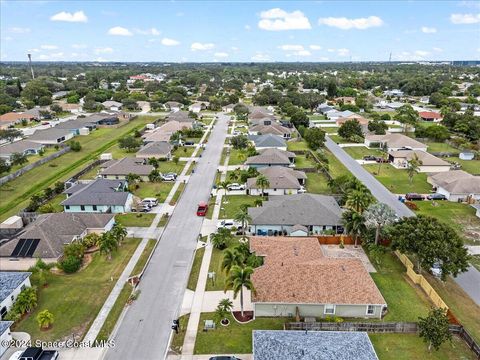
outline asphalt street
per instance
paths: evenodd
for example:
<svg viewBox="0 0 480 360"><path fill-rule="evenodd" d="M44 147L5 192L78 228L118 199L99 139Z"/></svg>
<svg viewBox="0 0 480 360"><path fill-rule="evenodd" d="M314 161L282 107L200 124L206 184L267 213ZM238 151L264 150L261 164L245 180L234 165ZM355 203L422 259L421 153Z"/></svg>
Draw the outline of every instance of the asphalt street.
<svg viewBox="0 0 480 360"><path fill-rule="evenodd" d="M377 200L390 206L396 213L398 217L414 216L415 214L402 203L372 175L366 170L355 160L339 146L326 135L326 146L337 158L341 162L350 170L354 176L358 179L370 190L372 194Z"/></svg>
<svg viewBox="0 0 480 360"><path fill-rule="evenodd" d="M115 346L106 353L105 359L143 360L163 359L166 353L171 332L172 321L176 318L180 310L198 237L201 229L203 218L196 216L196 206L201 201L208 201L226 136L229 116L220 114L217 122L210 135L206 148L198 162L195 169L173 213L148 266L140 284L141 293L139 297L128 310L115 336Z"/></svg>

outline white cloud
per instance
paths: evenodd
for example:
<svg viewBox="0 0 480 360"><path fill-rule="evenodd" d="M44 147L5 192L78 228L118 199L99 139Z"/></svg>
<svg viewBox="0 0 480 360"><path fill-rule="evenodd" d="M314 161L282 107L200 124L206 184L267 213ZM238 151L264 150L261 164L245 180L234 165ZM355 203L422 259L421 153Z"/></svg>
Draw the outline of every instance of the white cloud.
<svg viewBox="0 0 480 360"><path fill-rule="evenodd" d="M72 44L71 47L75 49L82 49L87 48L87 45L85 44Z"/></svg>
<svg viewBox="0 0 480 360"><path fill-rule="evenodd" d="M164 38L161 40L161 44L165 46L175 46L180 44L180 42L176 40L168 38Z"/></svg>
<svg viewBox="0 0 480 360"><path fill-rule="evenodd" d="M216 46L212 43L203 43L195 42L191 44L191 50L194 51L201 51L210 50L214 48Z"/></svg>
<svg viewBox="0 0 480 360"><path fill-rule="evenodd" d="M297 30L311 29L311 25L307 17L301 11L297 10L289 13L282 9L278 8L274 8L269 10L260 12L261 19L258 23L258 28L269 31Z"/></svg>
<svg viewBox="0 0 480 360"><path fill-rule="evenodd" d="M430 54L428 51L420 50L416 50L415 53L415 55L420 57L424 57Z"/></svg>
<svg viewBox="0 0 480 360"><path fill-rule="evenodd" d="M49 60L50 58L48 55L42 54L40 55L39 55L38 59L41 60Z"/></svg>
<svg viewBox="0 0 480 360"><path fill-rule="evenodd" d="M322 61L329 61L329 58L327 57L320 57L319 60Z"/></svg>
<svg viewBox="0 0 480 360"><path fill-rule="evenodd" d="M110 35L117 36L131 36L133 35L131 31L126 28L118 26L111 28L108 30L108 34Z"/></svg>
<svg viewBox="0 0 480 360"><path fill-rule="evenodd" d="M50 57L55 59L62 58L63 58L64 54L63 52L59 52L57 53L53 53L49 56L52 56Z"/></svg>
<svg viewBox="0 0 480 360"><path fill-rule="evenodd" d="M58 46L54 45L41 45L40 48L46 50L53 50L58 49Z"/></svg>
<svg viewBox="0 0 480 360"><path fill-rule="evenodd" d="M433 47L433 51L437 52L441 52L444 50L441 48L437 47Z"/></svg>
<svg viewBox="0 0 480 360"><path fill-rule="evenodd" d="M373 27L378 27L384 24L383 20L379 17L375 16L370 16L366 18L349 19L345 17L340 17L336 18L334 17L320 18L318 22L322 25L325 25L338 28L343 30L356 29L362 30L367 29Z"/></svg>
<svg viewBox="0 0 480 360"><path fill-rule="evenodd" d="M236 51L240 50L239 49L238 47L233 46L232 45L231 50Z"/></svg>
<svg viewBox="0 0 480 360"><path fill-rule="evenodd" d="M292 55L297 56L303 57L307 56L311 56L311 52L307 50L299 50L301 51L296 51L292 53Z"/></svg>
<svg viewBox="0 0 480 360"><path fill-rule="evenodd" d="M251 26L247 24L247 25L244 26L245 30L249 31L250 29L251 31Z"/></svg>
<svg viewBox="0 0 480 360"><path fill-rule="evenodd" d="M22 34L30 33L31 29L30 28L16 27L12 27L7 30L11 33Z"/></svg>
<svg viewBox="0 0 480 360"><path fill-rule="evenodd" d="M301 45L280 45L282 46L278 46L278 48L283 50L286 51L300 51L304 50L304 47Z"/></svg>
<svg viewBox="0 0 480 360"><path fill-rule="evenodd" d="M430 34L431 33L436 33L437 31L437 29L433 27L429 27L423 26L422 28L421 26L421 31L424 33Z"/></svg>
<svg viewBox="0 0 480 360"><path fill-rule="evenodd" d="M96 53L94 54L99 54L112 53L114 50L110 47L97 47L99 48L95 48L94 52Z"/></svg>
<svg viewBox="0 0 480 360"><path fill-rule="evenodd" d="M135 29L135 32L142 35L149 35L158 36L162 33L160 31L155 28L151 28L149 29L144 30L140 29Z"/></svg>
<svg viewBox="0 0 480 360"><path fill-rule="evenodd" d="M74 22L87 22L88 18L87 17L83 11L78 11L73 13L62 11L50 17L50 20L53 21Z"/></svg>
<svg viewBox="0 0 480 360"><path fill-rule="evenodd" d="M251 60L254 61L259 62L270 61L270 59L271 59L269 55L264 53L258 52L253 56L252 55Z"/></svg>
<svg viewBox="0 0 480 360"><path fill-rule="evenodd" d="M220 58L225 58L229 56L228 53L224 52L216 52L214 55L215 57Z"/></svg>
<svg viewBox="0 0 480 360"><path fill-rule="evenodd" d="M480 13L476 14L451 14L450 19L450 21L454 24L471 24L480 23Z"/></svg>
<svg viewBox="0 0 480 360"><path fill-rule="evenodd" d="M39 52L40 52L40 50L36 48L32 48L34 49L30 49L26 50L30 53L36 52L34 53Z"/></svg>
<svg viewBox="0 0 480 360"><path fill-rule="evenodd" d="M350 50L345 48L340 48L342 49L338 49L337 52L339 56L348 56L350 52Z"/></svg>
<svg viewBox="0 0 480 360"><path fill-rule="evenodd" d="M321 46L317 45L311 45L308 47L312 50L321 50L322 48Z"/></svg>

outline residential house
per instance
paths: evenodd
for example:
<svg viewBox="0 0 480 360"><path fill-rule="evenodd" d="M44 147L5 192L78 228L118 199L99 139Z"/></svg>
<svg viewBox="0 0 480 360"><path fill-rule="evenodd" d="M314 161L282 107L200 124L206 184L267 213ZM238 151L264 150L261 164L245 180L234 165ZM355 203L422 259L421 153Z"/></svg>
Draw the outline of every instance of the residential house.
<svg viewBox="0 0 480 360"><path fill-rule="evenodd" d="M449 171L451 167L451 164L427 152L418 150L397 150L388 152L389 160L393 166L399 169L407 169L409 162L416 156L421 163L418 167L418 172L423 172L432 173Z"/></svg>
<svg viewBox="0 0 480 360"><path fill-rule="evenodd" d="M165 141L161 141L157 142L152 142L145 145L136 153L136 158L145 159L152 158L161 159L165 159L170 160L172 156L171 152L172 150L172 146L169 142Z"/></svg>
<svg viewBox="0 0 480 360"><path fill-rule="evenodd" d="M249 240L250 248L256 255L264 258L263 265L255 269L251 277L256 292L252 294L252 303L255 317L291 317L298 316L302 318L309 317L321 318L337 316L344 318L364 318L381 319L386 302L362 262L359 258L335 257L328 257L324 255L317 237L254 237Z"/></svg>
<svg viewBox="0 0 480 360"><path fill-rule="evenodd" d="M410 150L427 151L427 145L420 142L402 134L394 133L388 133L384 135L378 135L370 134L365 136L365 140L364 142L366 146L371 148L378 147L382 148L387 145L388 151L404 150L406 149Z"/></svg>
<svg viewBox="0 0 480 360"><path fill-rule="evenodd" d="M20 113L14 112L11 112L0 115L0 128L3 129L8 128L8 127L19 123L24 120L27 121L31 121L35 119L36 118L32 115L21 112Z"/></svg>
<svg viewBox="0 0 480 360"><path fill-rule="evenodd" d="M186 129L190 129L194 126L189 122L182 122L175 120L171 120L149 132L146 132L142 137L145 144L153 142L166 141L170 141L171 136L175 133Z"/></svg>
<svg viewBox="0 0 480 360"><path fill-rule="evenodd" d="M268 118L272 120L276 119L272 112L262 107L249 107L249 111L248 118L249 121L252 121L260 119Z"/></svg>
<svg viewBox="0 0 480 360"><path fill-rule="evenodd" d="M125 117L126 113L119 112L115 112L111 113L101 112L103 113L99 113L91 114L83 119L87 122L94 123L98 126L108 126L115 125L119 124L120 120L120 118L124 119L128 119L129 117L130 116L126 116Z"/></svg>
<svg viewBox="0 0 480 360"><path fill-rule="evenodd" d="M436 190L436 192L446 196L448 200L455 202L472 200L473 199L479 201L480 199L480 176L475 176L462 170L455 170L447 172L442 172L430 175L427 180Z"/></svg>
<svg viewBox="0 0 480 360"><path fill-rule="evenodd" d="M329 120L331 120L335 121L340 118L347 118L350 116L355 115L359 116L357 114L349 110L342 111L338 111L334 110L332 111L330 111L325 114Z"/></svg>
<svg viewBox="0 0 480 360"><path fill-rule="evenodd" d="M384 97L385 96L396 97L402 97L404 96L404 92L398 89L394 89L390 90L387 90L383 92Z"/></svg>
<svg viewBox="0 0 480 360"><path fill-rule="evenodd" d="M284 166L274 166L270 167L258 168L259 173L267 178L269 183L269 186L263 190L263 194L274 195L287 195L296 194L303 189L307 177L304 172L295 170ZM247 194L252 195L262 195L262 188L256 184L257 178L248 178L246 186Z"/></svg>
<svg viewBox="0 0 480 360"><path fill-rule="evenodd" d="M9 163L13 154L18 153L25 155L34 155L38 154L46 147L42 144L37 143L27 140L20 140L10 143L9 143L0 147L0 158L4 158Z"/></svg>
<svg viewBox="0 0 480 360"><path fill-rule="evenodd" d="M305 193L301 194L270 197L261 207L249 208L248 212L252 219L250 222L250 233L258 235L289 235L295 225L301 225L306 227L310 234L323 234L325 231L339 233L343 233L342 220L341 222L342 211L334 197L322 195Z"/></svg>
<svg viewBox="0 0 480 360"><path fill-rule="evenodd" d="M233 112L235 107L238 104L229 104L227 105L226 105L222 107L222 111L226 113L231 113Z"/></svg>
<svg viewBox="0 0 480 360"><path fill-rule="evenodd" d="M1 245L0 246L0 268L4 270L25 270L34 265L38 258L40 258L47 263L56 263L63 254L64 246L76 241L80 240L88 234L93 233L102 233L110 230L115 223L113 214L78 213L68 212L56 213L40 214L37 219L25 227L24 230L13 239Z"/></svg>
<svg viewBox="0 0 480 360"><path fill-rule="evenodd" d="M354 105L355 105L355 97L344 96L342 97L338 97L334 99L335 103L337 104Z"/></svg>
<svg viewBox="0 0 480 360"><path fill-rule="evenodd" d="M427 121L438 122L442 121L443 118L441 114L437 112L429 111L421 111L417 113L423 121Z"/></svg>
<svg viewBox="0 0 480 360"><path fill-rule="evenodd" d="M81 104L77 104L73 103L71 104L64 101L57 101L59 102L54 102L54 103L62 108L62 111L66 112L70 112L74 114L77 114L82 112L83 108Z"/></svg>
<svg viewBox="0 0 480 360"><path fill-rule="evenodd" d="M283 166L287 167L289 166L293 166L295 159L296 155L292 152L285 151L274 148L267 148L259 151L259 155L252 156L247 158L245 165L255 168L260 168L274 166Z"/></svg>
<svg viewBox="0 0 480 360"><path fill-rule="evenodd" d="M194 102L193 104L189 106L189 111L193 112L194 113L200 113L200 111L205 110L208 108L209 104L210 103L206 101L202 102L198 101L199 102Z"/></svg>
<svg viewBox="0 0 480 360"><path fill-rule="evenodd" d="M124 213L130 211L133 200L132 194L128 192L128 185L126 181L122 180L98 179L86 182L79 182L64 191L68 198L61 203L64 207L64 212L75 213Z"/></svg>
<svg viewBox="0 0 480 360"><path fill-rule="evenodd" d="M121 159L115 160L111 160L107 162L100 165L100 170L99 174L105 179L112 179L110 180L118 179L125 180L129 174L135 174L140 176L143 181L149 181L148 176L154 168L153 166L148 164L145 158L126 157Z"/></svg>
<svg viewBox="0 0 480 360"><path fill-rule="evenodd" d="M53 100L57 100L61 98L66 97L68 95L68 91L58 91L52 94L52 98Z"/></svg>
<svg viewBox="0 0 480 360"><path fill-rule="evenodd" d="M307 331L285 330L253 330L253 360L270 360L274 359L289 360L360 360L379 360L367 332L347 331Z"/></svg>
<svg viewBox="0 0 480 360"><path fill-rule="evenodd" d="M95 130L97 126L96 122L90 121L86 118L77 118L77 119L59 123L59 124L54 127L57 129L62 129L69 130L74 136L79 135L88 135L91 131Z"/></svg>
<svg viewBox="0 0 480 360"><path fill-rule="evenodd" d="M67 141L73 138L73 134L70 130L55 127L42 130L37 130L27 139L30 141L46 145L56 145Z"/></svg>
<svg viewBox="0 0 480 360"><path fill-rule="evenodd" d="M175 101L168 101L164 103L164 107L168 110L175 112L179 111L183 108L183 104L180 103Z"/></svg>
<svg viewBox="0 0 480 360"><path fill-rule="evenodd" d="M123 104L120 102L115 101L111 100L107 100L102 103L105 109L116 111L118 111L122 108Z"/></svg>
<svg viewBox="0 0 480 360"><path fill-rule="evenodd" d="M360 115L356 114L355 114L345 117L341 117L336 119L336 125L340 127L342 125L347 121L352 120L356 120L361 125L362 129L362 130L365 134L368 130L368 126L369 120Z"/></svg>
<svg viewBox="0 0 480 360"><path fill-rule="evenodd" d="M280 150L286 151L287 147L287 142L283 137L275 135L269 134L264 135L249 135L248 138L253 144L256 149L259 150L273 148Z"/></svg>
<svg viewBox="0 0 480 360"><path fill-rule="evenodd" d="M335 109L334 107L329 105L325 103L317 106L317 112L322 113L320 114L325 114L330 111L334 111Z"/></svg>
<svg viewBox="0 0 480 360"><path fill-rule="evenodd" d="M25 289L31 286L30 278L31 272L12 272L0 271L0 319L4 320L6 314L10 310L14 303L18 295Z"/></svg>
<svg viewBox="0 0 480 360"><path fill-rule="evenodd" d="M283 126L276 122L269 119L262 119L262 122L256 125L250 126L248 132L251 135L263 135L270 134L280 136L286 139L292 138L291 137L293 130L287 127Z"/></svg>
<svg viewBox="0 0 480 360"><path fill-rule="evenodd" d="M12 324L13 326L13 321L0 321L0 358L5 353L10 346L11 343L13 338L11 332L10 328Z"/></svg>

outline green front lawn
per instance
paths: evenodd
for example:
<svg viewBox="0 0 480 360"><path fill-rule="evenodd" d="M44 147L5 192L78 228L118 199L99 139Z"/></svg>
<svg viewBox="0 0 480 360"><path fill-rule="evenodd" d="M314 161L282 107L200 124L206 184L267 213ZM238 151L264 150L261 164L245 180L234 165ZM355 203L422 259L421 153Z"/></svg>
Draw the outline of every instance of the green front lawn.
<svg viewBox="0 0 480 360"><path fill-rule="evenodd" d="M182 172L186 162L181 161L176 164L172 161L160 161L159 164L158 171L162 173L174 172L178 175Z"/></svg>
<svg viewBox="0 0 480 360"><path fill-rule="evenodd" d="M343 150L348 153L351 157L358 160L362 160L364 156L370 156L368 155L377 156L383 156L384 154L383 152L377 149L370 149L366 147L344 147Z"/></svg>
<svg viewBox="0 0 480 360"><path fill-rule="evenodd" d="M334 178L336 178L343 175L351 175L350 171L329 151L326 149L324 149L325 154L329 162L329 171L330 175Z"/></svg>
<svg viewBox="0 0 480 360"><path fill-rule="evenodd" d="M387 303L388 307L388 312L383 321L418 321L418 317L426 315L431 305L428 299L422 289L410 282L406 275L406 270L404 266L393 253L388 253L382 256L382 261L380 266L376 265L377 273L370 273L373 279Z"/></svg>
<svg viewBox="0 0 480 360"><path fill-rule="evenodd" d="M480 244L480 243L472 233L474 231L480 229L480 219L476 217L474 208L467 204L458 203L447 201L437 201L433 202L429 201L419 201L415 203L418 208L417 213L434 217L452 226L470 240L472 244Z"/></svg>
<svg viewBox="0 0 480 360"><path fill-rule="evenodd" d="M205 250L204 246L201 248L197 249L195 253L193 262L187 285L187 289L194 291L196 290L196 288L199 276L200 269L202 262Z"/></svg>
<svg viewBox="0 0 480 360"><path fill-rule="evenodd" d="M148 182L141 182L138 189L133 192L136 196L140 197L141 199L149 197L155 197L160 202L164 202L166 198L170 192L175 182L154 182L156 183Z"/></svg>
<svg viewBox="0 0 480 360"><path fill-rule="evenodd" d="M453 163L455 162L460 164L461 166L461 170L463 170L471 174L476 175L480 175L480 160L477 156L477 159L471 160L462 160L457 157L451 157L443 159L449 162Z"/></svg>
<svg viewBox="0 0 480 360"><path fill-rule="evenodd" d="M229 162L228 165L240 165L244 163L246 159L246 155L244 151L235 149L234 148L230 148ZM220 165L223 165L221 162Z"/></svg>
<svg viewBox="0 0 480 360"><path fill-rule="evenodd" d="M219 217L221 219L230 219L234 218L236 214L240 211L240 206L244 204L248 204L249 206L253 207L256 199L262 199L258 196L244 195L229 195L223 198L222 209L221 207Z"/></svg>
<svg viewBox="0 0 480 360"><path fill-rule="evenodd" d="M175 205L180 197L185 187L185 184L182 182L181 182L178 187L172 198L170 202L170 205Z"/></svg>
<svg viewBox="0 0 480 360"><path fill-rule="evenodd" d="M338 135L328 135L331 139L333 141L338 144L343 144L352 143L352 142L346 139L345 139Z"/></svg>
<svg viewBox="0 0 480 360"><path fill-rule="evenodd" d="M74 333L77 339L81 338L86 332L102 306L139 243L141 239L127 238L119 249L112 256L112 260L108 261L105 256L95 253L90 264L79 272L71 275L61 275L51 274L48 287L38 287L38 305L32 313L14 326L14 331L28 332L31 336L33 341L39 339L46 341L58 340L70 337ZM47 309L54 315L54 323L51 329L47 331L41 331L35 318L39 312Z"/></svg>
<svg viewBox="0 0 480 360"><path fill-rule="evenodd" d="M416 173L413 177L412 183L411 184L406 169L397 169L389 164L382 164L381 166L380 175L375 175L380 165L376 164L370 164L368 165L364 165L364 168L374 175L388 190L395 194L405 194L410 192L425 193L430 193L432 186L427 183L427 173Z"/></svg>
<svg viewBox="0 0 480 360"><path fill-rule="evenodd" d="M222 250L217 249L213 247L211 260L209 266L208 272L215 272L215 278L213 282L212 279L209 279L208 278L205 291L219 291L219 290L223 291L225 286L226 277L226 273L221 269L221 265L223 261L224 254L226 249ZM239 241L236 237L232 242L227 249L232 249L239 244Z"/></svg>
<svg viewBox="0 0 480 360"><path fill-rule="evenodd" d="M194 146L181 146L183 147L178 147L172 154L173 156L182 157L191 157L196 147Z"/></svg>
<svg viewBox="0 0 480 360"><path fill-rule="evenodd" d="M150 255L154 249L157 240L153 239L149 239L143 251L130 275L131 276L137 275L140 274L144 267Z"/></svg>
<svg viewBox="0 0 480 360"><path fill-rule="evenodd" d="M428 141L430 142L426 142L428 152L432 153L438 153L442 152L447 153L458 154L460 151L452 146L445 142L441 143L442 142L432 142Z"/></svg>
<svg viewBox="0 0 480 360"><path fill-rule="evenodd" d="M287 142L287 150L290 151L305 151L309 149L307 143L304 141L297 141L291 140Z"/></svg>
<svg viewBox="0 0 480 360"><path fill-rule="evenodd" d="M128 213L124 214L119 214L115 216L115 222L125 227L149 227L155 218L155 214L147 213Z"/></svg>
<svg viewBox="0 0 480 360"><path fill-rule="evenodd" d="M330 126L328 127L321 127L321 128L325 133L330 134L334 134L338 132L339 127L334 126Z"/></svg>
<svg viewBox="0 0 480 360"><path fill-rule="evenodd" d="M454 336L451 343L444 343L438 351L433 350L429 353L427 344L416 334L396 334L370 333L369 336L379 359L382 360L409 360L413 359L436 360L475 360L473 352L467 346L465 342L458 337Z"/></svg>
<svg viewBox="0 0 480 360"><path fill-rule="evenodd" d="M204 323L205 320L213 320L215 313L202 313L200 318L194 352L194 354L252 354L252 330L283 330L284 323L293 320L286 318L258 318L246 324L240 324L235 321L230 314L227 316L230 321L230 325L225 327L220 325L214 330L203 331Z"/></svg>
<svg viewBox="0 0 480 360"><path fill-rule="evenodd" d="M184 340L185 337L190 314L182 315L179 319L180 327L179 332L177 335L174 331L170 347L171 349L178 354L180 354L183 346Z"/></svg>
<svg viewBox="0 0 480 360"><path fill-rule="evenodd" d="M330 190L327 183L328 181L326 177L323 173L307 173L306 176L307 174L306 188L308 193L321 194L326 194L330 193Z"/></svg>
<svg viewBox="0 0 480 360"><path fill-rule="evenodd" d="M295 159L295 167L298 168L302 169L303 168L314 168L315 166L315 162L313 159L305 157L307 156L305 155L297 155Z"/></svg>

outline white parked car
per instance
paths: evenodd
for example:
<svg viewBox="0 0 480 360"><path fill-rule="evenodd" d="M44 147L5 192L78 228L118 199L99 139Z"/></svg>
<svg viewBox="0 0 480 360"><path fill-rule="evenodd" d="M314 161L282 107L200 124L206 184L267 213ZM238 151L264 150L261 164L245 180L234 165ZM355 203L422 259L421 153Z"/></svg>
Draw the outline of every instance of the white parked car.
<svg viewBox="0 0 480 360"><path fill-rule="evenodd" d="M144 204L150 207L153 207L158 205L158 200L155 198L146 198L142 200L142 204Z"/></svg>
<svg viewBox="0 0 480 360"><path fill-rule="evenodd" d="M227 219L228 220L223 220L219 221L217 225L217 229L224 228L230 229L235 228L241 227L241 224L233 220Z"/></svg>
<svg viewBox="0 0 480 360"><path fill-rule="evenodd" d="M177 177L177 174L173 173L165 173L167 174L162 174L161 176L162 180L167 181L175 181Z"/></svg>
<svg viewBox="0 0 480 360"><path fill-rule="evenodd" d="M305 193L308 191L303 187L305 186L301 186L299 190L298 189L298 193Z"/></svg>
<svg viewBox="0 0 480 360"><path fill-rule="evenodd" d="M229 191L238 190L245 190L245 188L246 188L244 184L233 183L229 185L228 184L227 188Z"/></svg>

